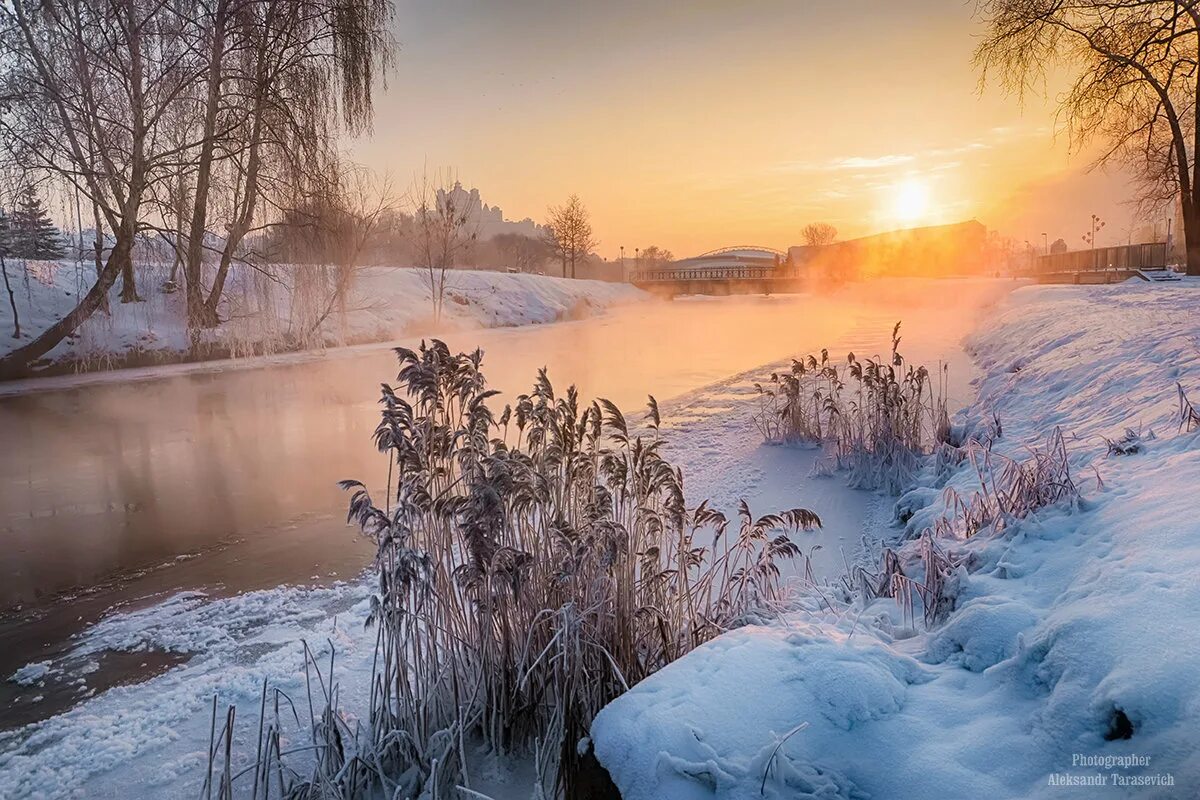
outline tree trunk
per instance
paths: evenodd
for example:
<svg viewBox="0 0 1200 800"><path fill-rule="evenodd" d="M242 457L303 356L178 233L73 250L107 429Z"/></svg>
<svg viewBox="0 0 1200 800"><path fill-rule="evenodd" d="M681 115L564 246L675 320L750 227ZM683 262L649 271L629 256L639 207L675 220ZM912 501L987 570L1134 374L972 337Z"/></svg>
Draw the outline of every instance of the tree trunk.
<svg viewBox="0 0 1200 800"><path fill-rule="evenodd" d="M264 34L263 43L257 50L257 66L255 84L255 97L251 127L243 203L227 237L216 276L206 304L206 315L215 325L218 318L217 310L234 254L241 243L252 224L256 208L265 110L271 86L266 67L268 54L265 48L267 38Z"/></svg>
<svg viewBox="0 0 1200 800"><path fill-rule="evenodd" d="M210 328L216 325L215 315L209 314L201 283L202 275L203 248L207 221L207 206L215 144L215 135L222 77L222 64L225 34L226 4L221 2L217 7L214 17L207 84L207 95L201 149L197 165L197 177L185 268L187 317L189 328L193 333L200 328Z"/></svg>
<svg viewBox="0 0 1200 800"><path fill-rule="evenodd" d="M131 258L133 235L131 230L118 231L117 238L108 260L97 281L71 312L33 339L30 343L11 351L0 359L0 378L17 377L27 373L29 363L51 351L101 306L126 261Z"/></svg>
<svg viewBox="0 0 1200 800"><path fill-rule="evenodd" d="M122 303L141 302L142 298L137 293L135 276L133 267L132 256L131 252L121 267L121 271L122 285L120 297Z"/></svg>
<svg viewBox="0 0 1200 800"><path fill-rule="evenodd" d="M1183 231L1179 232L1184 236L1184 243L1186 250L1186 274L1190 276L1200 276L1200 208L1193 198L1184 197L1182 204Z"/></svg>
<svg viewBox="0 0 1200 800"><path fill-rule="evenodd" d="M244 238L252 223L256 207L263 115L265 100L265 89L260 87L260 93L257 97L248 159L244 201L238 217L229 231L221 256L220 263L205 308L205 321L215 326L219 320L217 311L234 254Z"/></svg>
<svg viewBox="0 0 1200 800"><path fill-rule="evenodd" d="M11 308L14 319L14 329L13 338L20 339L21 333L18 310L15 304L15 296L9 280L5 259L0 254L0 269L3 273L4 284L8 294Z"/></svg>
<svg viewBox="0 0 1200 800"><path fill-rule="evenodd" d="M176 217L175 238L173 244L174 255L169 280L172 292L177 289L178 271L183 259L182 244L185 235L186 193L186 188L183 170L181 169L178 174L175 192L174 212Z"/></svg>
<svg viewBox="0 0 1200 800"><path fill-rule="evenodd" d="M207 328L216 327L219 323L218 307L232 260L232 253L227 240L226 247L222 252L220 261L208 299L204 304L200 319L201 324ZM229 235L233 237L233 230Z"/></svg>
<svg viewBox="0 0 1200 800"><path fill-rule="evenodd" d="M104 262L103 258L104 240L103 227L99 205L93 200L93 208L95 229L94 248L94 260L96 277L98 281L104 270ZM100 307L106 314L110 313L107 291L101 301Z"/></svg>

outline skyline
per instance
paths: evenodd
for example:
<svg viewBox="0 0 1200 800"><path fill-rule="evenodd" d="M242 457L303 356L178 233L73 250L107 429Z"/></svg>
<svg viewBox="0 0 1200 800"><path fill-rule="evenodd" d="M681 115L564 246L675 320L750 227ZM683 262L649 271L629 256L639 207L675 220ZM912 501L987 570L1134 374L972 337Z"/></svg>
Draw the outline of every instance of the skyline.
<svg viewBox="0 0 1200 800"><path fill-rule="evenodd" d="M591 212L602 256L656 243L682 256L740 242L782 247L797 243L804 223L829 221L844 239L896 228L974 219L1017 240L1040 246L1042 232L1075 248L1092 212L1110 221L1099 244L1122 242L1142 224L1121 201L1128 193L1126 177L1113 171L1089 171L1091 151L1071 153L1045 98L1014 99L991 84L982 92L971 59L978 27L971 3L905 0L878 10L863 2L798 8L771 0L738 6L706 2L703 13L677 11L666 5L516 2L500 8L458 0L440 4L401 0L394 25L400 47L384 93L378 95L373 133L352 143L351 156L406 186L420 168L448 169L514 218L544 219L546 207L577 193ZM779 51L787 49L796 69L779 70Z"/></svg>

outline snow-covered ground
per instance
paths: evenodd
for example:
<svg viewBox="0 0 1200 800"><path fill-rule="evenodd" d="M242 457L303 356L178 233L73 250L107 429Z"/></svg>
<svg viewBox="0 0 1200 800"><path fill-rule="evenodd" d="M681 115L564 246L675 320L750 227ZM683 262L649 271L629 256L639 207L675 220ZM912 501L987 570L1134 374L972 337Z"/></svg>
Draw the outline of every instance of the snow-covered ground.
<svg viewBox="0 0 1200 800"><path fill-rule="evenodd" d="M648 295L627 284L486 271L455 270L448 273L443 318L434 325L428 275L418 268L373 267L360 270L344 307L335 304L313 334L305 332L331 306L316 297L316 290L285 291L283 280L270 280L247 269L234 270L220 314L225 321L207 337L207 342L235 355L292 350L301 342L312 347L383 341L439 330L538 324L585 316L618 303L645 299ZM51 361L68 362L78 368L101 368L134 356L141 362L173 361L188 348L183 292L164 293L159 289L170 273L165 265L150 264L139 266L141 302L123 304L119 300L120 281L111 291L110 313L98 312L46 357ZM23 337L12 339L13 317L6 294L0 304L0 354L23 344L69 312L90 286L88 267L69 262L30 262L27 271L16 261L8 264Z"/></svg>
<svg viewBox="0 0 1200 800"><path fill-rule="evenodd" d="M999 319L990 319L968 342L982 372L976 401L959 420L963 431L991 435L995 413L1003 426L992 457L1022 460L1061 428L1081 500L1048 506L1002 529L938 542L961 559L955 609L928 631L918 618L914 626L890 598L828 612L811 600L774 626L736 629L678 660L605 708L592 727L596 752L627 800L760 797L853 798L1200 797L1200 578L1200 524L1195 487L1200 480L1200 433L1181 429L1177 381L1200 402L1200 284L1191 280L1172 287L1133 282L1111 287L1030 287L1015 291ZM938 477L931 465L906 502L917 511L907 524L910 535L952 511L947 486L966 499L979 487L970 461ZM1106 440L1124 439L1138 452L1112 455ZM906 536L898 523L873 535L897 542Z"/></svg>

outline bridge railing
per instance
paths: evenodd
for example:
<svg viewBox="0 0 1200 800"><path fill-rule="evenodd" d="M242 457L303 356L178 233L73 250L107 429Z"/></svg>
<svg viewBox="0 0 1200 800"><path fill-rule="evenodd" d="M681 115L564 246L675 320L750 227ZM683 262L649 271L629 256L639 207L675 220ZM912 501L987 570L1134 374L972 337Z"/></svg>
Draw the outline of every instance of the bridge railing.
<svg viewBox="0 0 1200 800"><path fill-rule="evenodd" d="M740 266L729 267L643 270L631 273L631 283L677 282L700 280L773 279L794 277L783 270L772 267Z"/></svg>
<svg viewBox="0 0 1200 800"><path fill-rule="evenodd" d="M1133 270L1165 267L1167 262L1167 243L1144 243L1076 251L1039 256L1033 266L1033 272L1040 273L1075 272L1118 270Z"/></svg>

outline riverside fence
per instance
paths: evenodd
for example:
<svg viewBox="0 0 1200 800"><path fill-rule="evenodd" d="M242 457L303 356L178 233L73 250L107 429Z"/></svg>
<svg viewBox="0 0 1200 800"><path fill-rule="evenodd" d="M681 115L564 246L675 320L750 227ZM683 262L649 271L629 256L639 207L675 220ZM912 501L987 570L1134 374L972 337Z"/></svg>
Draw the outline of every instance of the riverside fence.
<svg viewBox="0 0 1200 800"><path fill-rule="evenodd" d="M1082 250L1038 256L1033 264L1033 272L1041 274L1088 272L1093 271L1135 271L1145 269L1164 269L1167 264L1167 243L1157 242Z"/></svg>

